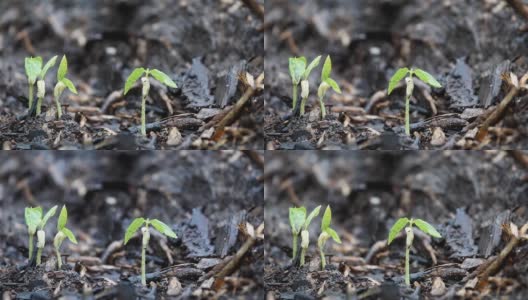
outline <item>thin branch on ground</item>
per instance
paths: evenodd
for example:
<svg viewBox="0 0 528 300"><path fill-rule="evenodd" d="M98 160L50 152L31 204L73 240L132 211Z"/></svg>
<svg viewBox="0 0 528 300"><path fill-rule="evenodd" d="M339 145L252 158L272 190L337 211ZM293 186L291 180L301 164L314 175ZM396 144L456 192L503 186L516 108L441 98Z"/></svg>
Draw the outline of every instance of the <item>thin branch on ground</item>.
<svg viewBox="0 0 528 300"><path fill-rule="evenodd" d="M256 230L253 234L248 234L248 238L240 248L231 259L225 266L225 267L216 274L215 277L220 278L231 275L239 266L242 259L253 247L257 241L263 233L264 227L262 223Z"/></svg>
<svg viewBox="0 0 528 300"><path fill-rule="evenodd" d="M253 85L248 85L246 91L229 112L225 115L223 119L219 121L216 127L215 133L212 140L218 141L223 134L225 127L230 125L234 123L238 118L243 108L255 93L263 88L264 74L265 73L261 73L256 80Z"/></svg>
<svg viewBox="0 0 528 300"><path fill-rule="evenodd" d="M258 3L257 2L256 0L242 0L242 1L251 11L254 14L258 17L263 21L264 21L264 17L265 15L264 11L264 7Z"/></svg>
<svg viewBox="0 0 528 300"><path fill-rule="evenodd" d="M505 0L514 10L514 11L525 19L528 20L528 6L524 4L521 0Z"/></svg>
<svg viewBox="0 0 528 300"><path fill-rule="evenodd" d="M512 101L519 93L524 87L528 79L528 72L521 78L520 83L512 83L509 92L497 106L495 110L491 114L483 123L480 127L477 134L476 139L481 143L487 135L489 127L493 126L502 120L505 114L506 110L509 106ZM517 78L512 73L509 78Z"/></svg>

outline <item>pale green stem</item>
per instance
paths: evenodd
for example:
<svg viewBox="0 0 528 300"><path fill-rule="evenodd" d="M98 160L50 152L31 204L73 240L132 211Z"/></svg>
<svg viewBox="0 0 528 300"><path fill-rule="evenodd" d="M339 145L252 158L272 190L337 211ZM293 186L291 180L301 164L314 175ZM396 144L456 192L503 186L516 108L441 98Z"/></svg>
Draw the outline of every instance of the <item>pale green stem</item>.
<svg viewBox="0 0 528 300"><path fill-rule="evenodd" d="M410 265L409 261L410 251L414 237L414 234L412 230L412 219L409 226L405 228L406 234L406 240L405 261L405 282L407 286L410 286Z"/></svg>
<svg viewBox="0 0 528 300"><path fill-rule="evenodd" d="M36 113L38 116L41 112L41 107L43 99L45 96L45 82L44 80L40 80L38 81L37 82L37 96L38 100L37 104Z"/></svg>
<svg viewBox="0 0 528 300"><path fill-rule="evenodd" d="M60 102L57 100L56 99L56 103L57 109L58 119L60 119L62 115L62 111Z"/></svg>
<svg viewBox="0 0 528 300"><path fill-rule="evenodd" d="M141 118L141 134L144 136L146 136L146 97L145 94L142 98Z"/></svg>
<svg viewBox="0 0 528 300"><path fill-rule="evenodd" d="M305 114L305 107L307 99L308 98L303 98L301 104L300 110L300 114L301 116Z"/></svg>
<svg viewBox="0 0 528 300"><path fill-rule="evenodd" d="M323 270L325 270L326 264L326 259L322 248L320 248L321 264L322 271Z"/></svg>
<svg viewBox="0 0 528 300"><path fill-rule="evenodd" d="M141 256L142 254L141 261L141 281L143 286L146 286L146 257L145 259L146 253L146 247L142 247L142 249Z"/></svg>
<svg viewBox="0 0 528 300"><path fill-rule="evenodd" d="M34 247L33 242L33 235L29 234L29 260L31 260L33 255L33 251Z"/></svg>
<svg viewBox="0 0 528 300"><path fill-rule="evenodd" d="M406 88L406 92L405 113L405 132L407 136L410 136L410 99L412 95L414 87L414 84L412 78L412 71L411 74L406 78L405 79L407 87Z"/></svg>
<svg viewBox="0 0 528 300"><path fill-rule="evenodd" d="M41 263L41 259L42 251L45 246L45 233L42 229L37 231L37 248L38 248L36 261L37 265L40 265Z"/></svg>
<svg viewBox="0 0 528 300"><path fill-rule="evenodd" d="M55 86L54 93L54 99L56 104L57 112L58 119L60 119L62 115L62 110L60 102L60 99L65 87L63 83L61 82L60 82Z"/></svg>
<svg viewBox="0 0 528 300"><path fill-rule="evenodd" d="M322 98L319 98L320 105L321 109L321 113L322 119L324 119L326 115L326 109Z"/></svg>
<svg viewBox="0 0 528 300"><path fill-rule="evenodd" d="M292 260L294 261L297 255L297 251L298 235L293 234L292 251L293 252L292 255Z"/></svg>
<svg viewBox="0 0 528 300"><path fill-rule="evenodd" d="M405 282L407 286L410 286L410 270L409 263L410 247L406 247L405 258Z"/></svg>
<svg viewBox="0 0 528 300"><path fill-rule="evenodd" d="M141 134L146 137L146 100L149 92L150 86L150 82L148 81L148 77L143 77L142 80L143 85L142 94L141 115Z"/></svg>
<svg viewBox="0 0 528 300"><path fill-rule="evenodd" d="M55 250L57 258L58 268L58 270L60 270L62 266L62 260L59 250L56 248Z"/></svg>
<svg viewBox="0 0 528 300"><path fill-rule="evenodd" d="M146 250L150 238L150 234L148 228L148 223L147 226L146 226L141 229L142 231L143 236L142 241L141 262L141 281L143 286L147 286L146 279Z"/></svg>
<svg viewBox="0 0 528 300"><path fill-rule="evenodd" d="M297 96L298 91L298 87L294 82L293 87L293 96L292 101L293 99L293 105L292 109L295 109L297 103L297 99L298 95Z"/></svg>
<svg viewBox="0 0 528 300"><path fill-rule="evenodd" d="M28 106L30 107L28 107L30 110L33 103L33 84L29 83L29 101Z"/></svg>
<svg viewBox="0 0 528 300"><path fill-rule="evenodd" d="M42 248L38 248L36 262L37 265L40 265L41 263Z"/></svg>
<svg viewBox="0 0 528 300"><path fill-rule="evenodd" d="M302 100L301 103L300 114L301 116L304 115L305 111L305 107L307 100L309 96L309 82L306 80L302 80L301 83L301 96Z"/></svg>
<svg viewBox="0 0 528 300"><path fill-rule="evenodd" d="M410 100L410 96L408 96L406 97L405 110L405 131L406 135L410 136Z"/></svg>
<svg viewBox="0 0 528 300"><path fill-rule="evenodd" d="M41 114L41 107L43 98L40 98L39 96L37 103L36 113L37 115Z"/></svg>
<svg viewBox="0 0 528 300"><path fill-rule="evenodd" d="M305 263L305 257L306 251L309 246L309 232L305 229L301 231L301 249L300 266L303 266Z"/></svg>

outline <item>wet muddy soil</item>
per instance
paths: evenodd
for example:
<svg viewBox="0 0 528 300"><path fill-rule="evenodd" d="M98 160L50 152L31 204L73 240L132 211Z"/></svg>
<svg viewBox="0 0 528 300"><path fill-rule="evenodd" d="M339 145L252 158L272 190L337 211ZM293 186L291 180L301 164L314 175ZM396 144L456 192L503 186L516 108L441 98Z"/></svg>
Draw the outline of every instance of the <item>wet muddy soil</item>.
<svg viewBox="0 0 528 300"><path fill-rule="evenodd" d="M263 196L262 167L257 162L262 153L192 151L164 152L74 153L47 151L0 153L0 289L4 299L55 299L59 297L70 299L175 299L260 299L264 298L263 279L263 241L258 228L263 222ZM57 270L52 238L56 232L57 217L52 218L46 227L47 242L43 254L43 264L38 266L27 260L28 250L27 228L24 223L24 207L41 205L46 210L56 205L68 207L68 226L77 237L78 245L65 241L62 247L62 255L67 262L61 270ZM146 267L148 287L143 288L140 283L141 235L136 235L123 247L124 231L135 217L144 217L161 219L177 233L177 239L167 238L152 231L146 258Z"/></svg>
<svg viewBox="0 0 528 300"><path fill-rule="evenodd" d="M528 107L525 88L519 90L497 119L491 117L512 89L510 72L520 79L528 70L526 55L528 49L526 23L505 1L495 0L452 1L448 0L400 1L374 0L289 1L271 0L266 2L266 71L268 75L265 96L265 137L267 149L499 149L525 149L528 145ZM292 90L287 58L294 56L306 56L309 61L319 55L331 55L333 64L332 76L341 86L342 94L328 93L325 103L329 115L322 121L317 96L317 88L320 82L320 66L310 76L311 93L304 116L292 115ZM405 88L401 84L389 97L386 92L389 80L399 67L416 67L427 71L439 80L443 88L431 88L416 81L410 108L411 138L404 134L404 101Z"/></svg>
<svg viewBox="0 0 528 300"><path fill-rule="evenodd" d="M262 20L241 1L216 1L212 0L128 1L85 0L67 1L22 1L10 0L0 2L0 140L4 149L222 149L263 149L262 119L263 101L259 92L253 94L248 101L236 105L248 88L246 81L241 80L247 73L256 78L263 72L264 56ZM24 58L28 56L42 56L45 61L58 54L60 59L63 54L67 55L69 66L68 76L77 87L78 95L65 92L62 98L64 117L57 121L55 106L52 101L53 87L56 82L56 66L46 76L47 95L43 103L43 113L38 116L28 112L28 87L24 69ZM168 88L153 81L146 107L147 137L139 136L141 101L141 87L138 83L125 97L122 92L126 78L136 67L157 68L168 74L179 88Z"/></svg>
<svg viewBox="0 0 528 300"><path fill-rule="evenodd" d="M266 195L265 218L266 226L265 257L265 283L269 299L424 299L485 299L505 297L509 299L523 299L528 289L528 245L527 240L517 240L510 229L510 223L527 231L528 215L527 197L528 185L528 153L499 151L488 152L474 151L382 152L326 153L277 151L266 153L265 186ZM323 206L321 213L309 227L311 240L303 268L291 262L292 239L288 216L288 207L306 206L309 212L319 205ZM442 238L432 238L416 230L414 242L410 252L411 288L404 284L405 237L401 234L387 247L387 237L390 228L399 217L423 218L437 228ZM321 270L317 241L320 231L322 213L328 204L332 209L332 226L340 236L342 244L327 241L326 252L329 262L325 270ZM499 257L505 258L495 269L488 269ZM504 257L502 252L509 247L510 251Z"/></svg>

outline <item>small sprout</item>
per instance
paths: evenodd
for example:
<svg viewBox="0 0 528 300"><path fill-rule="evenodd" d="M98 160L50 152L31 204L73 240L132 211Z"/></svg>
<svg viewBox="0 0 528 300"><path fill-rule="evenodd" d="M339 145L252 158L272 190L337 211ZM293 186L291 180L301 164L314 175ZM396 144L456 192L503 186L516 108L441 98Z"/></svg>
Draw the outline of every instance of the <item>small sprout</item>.
<svg viewBox="0 0 528 300"><path fill-rule="evenodd" d="M43 212L41 207L29 208L25 208L25 217L26 223L28 227L29 239L29 259L32 260L33 246L33 236L36 230L37 238L37 256L36 261L37 265L41 264L41 257L42 251L45 245L45 236L44 227L49 219L55 214L57 207L58 206L54 206L42 217Z"/></svg>
<svg viewBox="0 0 528 300"><path fill-rule="evenodd" d="M295 110L297 103L297 91L299 83L301 84L301 96L302 100L300 110L300 115L303 115L305 111L305 106L307 99L309 95L309 83L308 78L312 70L319 65L320 60L322 56L318 56L307 66L307 61L305 57L291 58L289 60L289 68L293 86L293 109Z"/></svg>
<svg viewBox="0 0 528 300"><path fill-rule="evenodd" d="M145 259L146 251L150 238L149 225L151 225L159 232L169 237L176 238L178 237L176 235L169 226L162 222L156 219L151 220L142 218L136 218L129 226L126 231L124 241L125 246L130 239L138 230L141 226L142 237L141 266L141 281L143 286L146 286L146 280Z"/></svg>
<svg viewBox="0 0 528 300"><path fill-rule="evenodd" d="M336 231L330 227L331 219L332 218L330 206L327 206L322 219L321 226L321 233L318 239L318 245L321 257L321 267L323 271L326 266L326 261L324 253L324 248L325 244L329 237L330 237L337 243L341 244L341 241Z"/></svg>
<svg viewBox="0 0 528 300"><path fill-rule="evenodd" d="M321 110L321 116L323 120L326 115L326 110L323 99L328 89L331 87L336 93L341 94L340 88L336 81L330 77L332 66L331 59L329 55L328 55L323 66L321 77L321 82L318 89L318 96L320 104Z"/></svg>
<svg viewBox="0 0 528 300"><path fill-rule="evenodd" d="M77 241L72 231L66 227L67 220L68 216L65 204L61 210L58 220L57 227L57 233L54 239L54 245L57 258L58 268L60 270L62 266L62 261L60 253L60 248L66 236L72 243L77 244Z"/></svg>
<svg viewBox="0 0 528 300"><path fill-rule="evenodd" d="M36 74L38 73L37 90L37 96L38 100L37 101L36 113L38 116L41 112L41 108L42 102L45 96L45 76L49 69L54 66L56 62L57 56L54 56L46 63L42 69L39 68L42 64L42 60L40 57L40 64L36 63L32 64L31 69L32 75ZM29 102L32 102L31 98ZM31 110L31 105L30 108Z"/></svg>
<svg viewBox="0 0 528 300"><path fill-rule="evenodd" d="M406 237L405 264L405 282L407 286L410 286L409 256L414 236L412 229L413 224L417 226L420 230L429 235L436 238L441 238L440 234L433 226L426 222L420 219L415 219L401 218L391 227L388 238L388 243L389 245L403 228L405 227Z"/></svg>
<svg viewBox="0 0 528 300"><path fill-rule="evenodd" d="M156 80L165 85L172 88L177 88L177 86L174 82L169 76L162 72L156 69L152 69L136 68L129 76L126 81L124 89L124 94L125 96L137 80L141 78L142 86L142 94L141 117L141 134L146 137L146 101L150 88L149 75L152 75ZM144 73L145 75L141 77Z"/></svg>
<svg viewBox="0 0 528 300"><path fill-rule="evenodd" d="M33 104L33 92L34 86L42 68L42 57L26 57L25 60L25 69L28 80L29 91L28 96L29 101L28 106L30 110Z"/></svg>
<svg viewBox="0 0 528 300"><path fill-rule="evenodd" d="M301 236L301 248L300 265L303 266L305 262L305 254L307 249L309 245L309 236L308 227L312 220L314 218L318 215L320 210L320 206L318 206L306 217L306 207L292 208L289 209L289 214L290 224L292 228L293 242L292 248L293 250L292 260L296 260L298 248L297 250L298 237L300 233Z"/></svg>
<svg viewBox="0 0 528 300"><path fill-rule="evenodd" d="M442 87L440 83L430 74L420 69L415 69L401 68L391 77L388 88L388 95L390 95L392 91L401 80L406 76L405 80L406 84L406 91L405 114L405 131L406 135L410 136L410 118L409 113L410 99L413 93L414 85L412 77L415 75L422 81L434 87L438 88Z"/></svg>
<svg viewBox="0 0 528 300"><path fill-rule="evenodd" d="M72 81L67 78L66 79L66 75L68 70L68 65L66 56L64 55L60 63L57 73L57 83L54 89L54 97L57 109L57 116L59 120L62 115L62 109L60 103L60 98L65 88L68 88L72 93L77 94L77 91Z"/></svg>
<svg viewBox="0 0 528 300"><path fill-rule="evenodd" d="M29 244L29 255L28 259L31 260L33 255L33 251L34 247L33 242L33 238L37 231L37 227L38 227L42 219L42 208L40 207L36 207L32 208L30 207L26 207L25 210L25 217L26 225L28 226Z"/></svg>

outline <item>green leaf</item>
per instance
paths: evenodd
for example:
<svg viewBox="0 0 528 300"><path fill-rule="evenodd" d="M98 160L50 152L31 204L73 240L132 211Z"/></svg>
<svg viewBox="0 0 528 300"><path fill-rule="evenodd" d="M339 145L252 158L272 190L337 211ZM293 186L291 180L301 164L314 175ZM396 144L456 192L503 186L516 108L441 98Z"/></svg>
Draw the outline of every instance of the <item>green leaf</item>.
<svg viewBox="0 0 528 300"><path fill-rule="evenodd" d="M430 74L420 69L414 69L413 72L419 79L428 84L434 87L438 88L442 87L440 83Z"/></svg>
<svg viewBox="0 0 528 300"><path fill-rule="evenodd" d="M176 84L169 76L162 72L156 69L152 69L149 74L151 74L155 79L169 87L173 88L177 88L177 86Z"/></svg>
<svg viewBox="0 0 528 300"><path fill-rule="evenodd" d="M129 76L126 81L124 89L124 94L125 96L132 87L137 80L142 76L145 71L145 69L143 68L136 68Z"/></svg>
<svg viewBox="0 0 528 300"><path fill-rule="evenodd" d="M65 205L63 205L58 220L57 227L58 231L61 231L65 226L67 222L68 215L67 210Z"/></svg>
<svg viewBox="0 0 528 300"><path fill-rule="evenodd" d="M25 58L25 66L26 74L28 78L28 81L32 84L34 84L41 71L42 67L42 57L27 57L29 58Z"/></svg>
<svg viewBox="0 0 528 300"><path fill-rule="evenodd" d="M420 219L417 219L412 222L420 229L420 230L436 238L441 238L441 236L439 232L431 225L425 221L424 221Z"/></svg>
<svg viewBox="0 0 528 300"><path fill-rule="evenodd" d="M55 65L57 58L57 56L54 56L49 60L43 68L40 75L41 79L45 79L44 78L49 69Z"/></svg>
<svg viewBox="0 0 528 300"><path fill-rule="evenodd" d="M330 78L330 74L332 69L332 64L330 56L328 55L324 63L321 74L321 81L325 81Z"/></svg>
<svg viewBox="0 0 528 300"><path fill-rule="evenodd" d="M400 68L392 77L390 80L388 88L388 95L390 95L393 90L396 86L400 80L401 80L409 73L409 69L407 68Z"/></svg>
<svg viewBox="0 0 528 300"><path fill-rule="evenodd" d="M307 229L313 218L314 218L319 214L321 205L319 205L312 211L306 219L304 225L304 229L307 230Z"/></svg>
<svg viewBox="0 0 528 300"><path fill-rule="evenodd" d="M303 79L308 79L309 76L312 70L319 65L321 57L322 56L319 56L315 58L305 70L303 74Z"/></svg>
<svg viewBox="0 0 528 300"><path fill-rule="evenodd" d="M65 84L68 89L74 94L77 94L77 91L72 81L67 78L64 78L60 81Z"/></svg>
<svg viewBox="0 0 528 300"><path fill-rule="evenodd" d="M400 218L392 227L390 230L388 240L388 244L390 244L402 229L409 223L409 219L407 218Z"/></svg>
<svg viewBox="0 0 528 300"><path fill-rule="evenodd" d="M328 228L330 227L331 220L332 216L330 207L329 204L325 210L321 223L321 230L324 231Z"/></svg>
<svg viewBox="0 0 528 300"><path fill-rule="evenodd" d="M341 244L341 241L336 231L333 229L329 227L327 228L326 228L325 232L326 232L331 236L334 241L340 244Z"/></svg>
<svg viewBox="0 0 528 300"><path fill-rule="evenodd" d="M173 238L177 238L176 234L174 232L169 226L162 222L156 219L154 219L150 221L150 223L155 229L161 233Z"/></svg>
<svg viewBox="0 0 528 300"><path fill-rule="evenodd" d="M290 224L292 228L292 232L297 235L301 230L306 218L306 209L303 205L303 207L293 208L289 208L289 216Z"/></svg>
<svg viewBox="0 0 528 300"><path fill-rule="evenodd" d="M42 215L42 208L40 207L33 207L35 208L26 207L25 210L25 220L29 230L29 232L35 232L37 228L41 221Z"/></svg>
<svg viewBox="0 0 528 300"><path fill-rule="evenodd" d="M41 221L40 226L41 229L43 229L47 222L51 217L55 215L57 208L57 206L55 205L47 212Z"/></svg>
<svg viewBox="0 0 528 300"><path fill-rule="evenodd" d="M331 78L328 78L324 81L329 85L330 85L335 92L339 94L341 94L341 90L337 82Z"/></svg>
<svg viewBox="0 0 528 300"><path fill-rule="evenodd" d="M58 81L62 81L65 77L67 73L68 67L67 59L65 55L64 55L61 60L57 73L57 79Z"/></svg>
<svg viewBox="0 0 528 300"><path fill-rule="evenodd" d="M300 57L296 58L289 58L289 67L290 73L292 80L292 81L296 86L300 82L304 72L305 72L307 62L305 57Z"/></svg>
<svg viewBox="0 0 528 300"><path fill-rule="evenodd" d="M124 241L125 246L129 240L141 226L145 223L145 219L143 218L136 218L129 226L126 231Z"/></svg>
<svg viewBox="0 0 528 300"><path fill-rule="evenodd" d="M73 244L77 244L77 241L72 231L69 229L65 227L61 230L62 234L63 232Z"/></svg>

